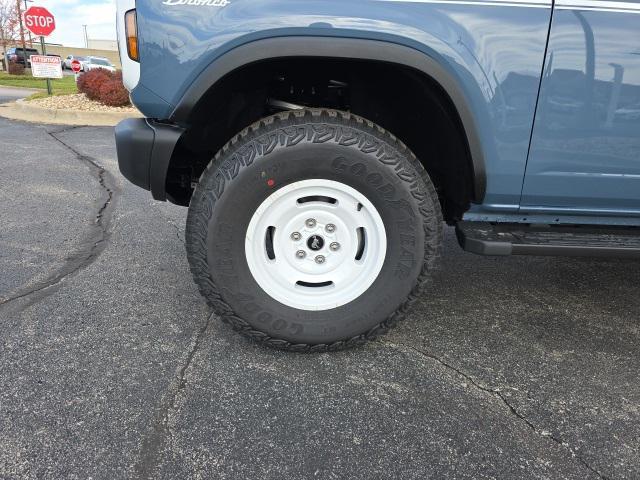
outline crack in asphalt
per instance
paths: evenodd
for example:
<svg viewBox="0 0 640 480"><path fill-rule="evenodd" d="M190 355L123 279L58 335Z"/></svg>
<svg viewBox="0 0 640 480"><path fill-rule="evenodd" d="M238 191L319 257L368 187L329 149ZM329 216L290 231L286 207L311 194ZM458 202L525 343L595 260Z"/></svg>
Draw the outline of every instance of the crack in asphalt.
<svg viewBox="0 0 640 480"><path fill-rule="evenodd" d="M200 348L201 344L206 332L210 327L214 313L211 312L204 323L200 328L194 339L193 344L187 355L184 363L179 369L175 379L169 386L164 401L162 401L158 409L152 430L150 434L143 443L140 454L140 462L136 465L135 469L139 478L148 479L154 478L154 471L157 466L161 449L167 439L172 440L173 436L169 423L171 412L176 409L179 395L187 386L186 374Z"/></svg>
<svg viewBox="0 0 640 480"><path fill-rule="evenodd" d="M97 258L107 245L115 199L118 192L115 179L110 173L93 158L83 154L56 136L60 134L81 127L68 127L54 131L47 131L48 135L74 154L76 158L88 166L91 174L97 179L101 189L101 196L98 200L99 205L94 222L90 229L89 233L80 243L80 248L66 258L63 265L43 280L38 281L34 286L22 289L12 296L0 302L0 308L35 294L40 294L22 307L23 309L46 297L54 292L53 287L57 286L64 280L90 265Z"/></svg>
<svg viewBox="0 0 640 480"><path fill-rule="evenodd" d="M176 231L176 235L178 239L181 243L185 244L185 240L179 235L183 232L181 228L172 221L171 220L167 220L170 225L173 226Z"/></svg>
<svg viewBox="0 0 640 480"><path fill-rule="evenodd" d="M401 343L393 342L386 340L377 340L376 343L393 348L397 350L408 350L418 355L435 361L446 368L453 371L466 380L476 388L482 391L500 399L513 415L526 424L528 428L540 436L549 439L570 453L571 457L576 459L582 465L603 480L609 480L611 479L598 471L572 449L566 442L550 433L541 431L513 406L503 394L500 389L485 386L481 384L468 374L448 363L441 358L412 346Z"/></svg>

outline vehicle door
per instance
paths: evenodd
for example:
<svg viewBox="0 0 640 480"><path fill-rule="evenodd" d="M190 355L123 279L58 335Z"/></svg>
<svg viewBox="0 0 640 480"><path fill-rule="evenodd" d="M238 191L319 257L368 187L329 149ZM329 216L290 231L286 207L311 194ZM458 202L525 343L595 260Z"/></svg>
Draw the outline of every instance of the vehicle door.
<svg viewBox="0 0 640 480"><path fill-rule="evenodd" d="M640 215L640 0L628 1L558 0L555 4L549 41L521 199L521 211L586 214Z"/></svg>

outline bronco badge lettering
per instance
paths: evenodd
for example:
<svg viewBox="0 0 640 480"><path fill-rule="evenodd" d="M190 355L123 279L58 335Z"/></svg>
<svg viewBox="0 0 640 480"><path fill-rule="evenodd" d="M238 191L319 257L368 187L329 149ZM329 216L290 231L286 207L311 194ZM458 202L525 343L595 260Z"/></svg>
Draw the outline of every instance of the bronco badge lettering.
<svg viewBox="0 0 640 480"><path fill-rule="evenodd" d="M208 6L215 7L223 7L229 5L231 2L228 0L164 0L163 5L175 6L178 5Z"/></svg>

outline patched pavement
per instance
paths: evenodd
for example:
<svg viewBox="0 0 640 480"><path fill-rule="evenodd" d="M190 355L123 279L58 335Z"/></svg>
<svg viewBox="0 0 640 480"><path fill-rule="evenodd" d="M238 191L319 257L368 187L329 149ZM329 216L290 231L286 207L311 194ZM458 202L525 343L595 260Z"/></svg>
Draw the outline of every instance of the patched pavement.
<svg viewBox="0 0 640 480"><path fill-rule="evenodd" d="M153 201L148 193L126 183L117 170L112 128L70 128L32 125L0 120L0 478L219 478L223 479L626 478L640 478L640 318L640 261L546 258L483 258L461 252L449 230L442 267L409 318L389 335L360 349L332 354L302 355L269 350L237 336L213 317L191 281L182 240L187 209Z"/></svg>

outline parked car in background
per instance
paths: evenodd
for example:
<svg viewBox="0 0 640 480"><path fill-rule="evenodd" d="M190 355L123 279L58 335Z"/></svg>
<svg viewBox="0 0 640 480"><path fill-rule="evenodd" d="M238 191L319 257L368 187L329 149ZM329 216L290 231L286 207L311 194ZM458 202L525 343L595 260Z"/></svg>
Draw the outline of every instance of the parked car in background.
<svg viewBox="0 0 640 480"><path fill-rule="evenodd" d="M93 57L91 56L86 58L82 65L83 66L82 71L88 71L96 69L103 69L107 70L111 72L115 72L116 70L115 66L106 58L100 57Z"/></svg>
<svg viewBox="0 0 640 480"><path fill-rule="evenodd" d="M69 55L64 59L62 67L64 69L72 70L72 65L71 65L74 60L78 60L81 64L81 71L84 71L84 62L86 61L86 57L84 56L79 56Z"/></svg>
<svg viewBox="0 0 640 480"><path fill-rule="evenodd" d="M9 61L24 65L29 68L31 64L29 59L33 55L38 55L39 53L37 49L31 48L27 48L26 50L22 48L17 48L13 47L15 48L10 48L7 52L7 57ZM25 61L25 50L26 52L26 64Z"/></svg>

